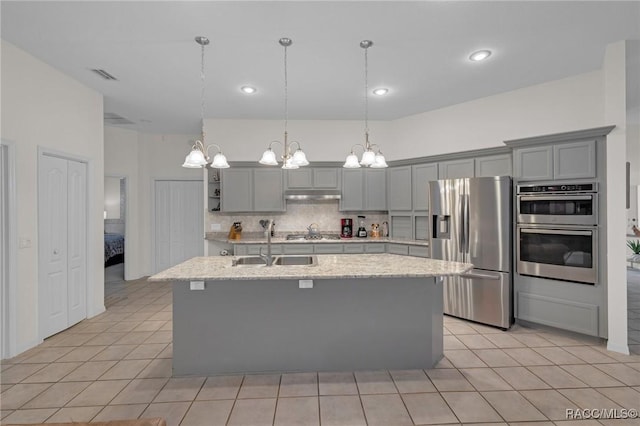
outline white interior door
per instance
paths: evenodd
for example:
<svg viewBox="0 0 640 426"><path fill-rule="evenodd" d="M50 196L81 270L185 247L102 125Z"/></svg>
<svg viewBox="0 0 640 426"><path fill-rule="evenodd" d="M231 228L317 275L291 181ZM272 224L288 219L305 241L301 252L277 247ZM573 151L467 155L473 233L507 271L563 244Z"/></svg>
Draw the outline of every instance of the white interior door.
<svg viewBox="0 0 640 426"><path fill-rule="evenodd" d="M86 164L56 157L41 155L39 163L39 233L38 237L39 269L39 318L41 338L45 338L57 333L86 318L86 269L87 185Z"/></svg>
<svg viewBox="0 0 640 426"><path fill-rule="evenodd" d="M67 257L68 195L68 162L64 159L41 155L39 165L39 271L40 278L38 298L41 336L44 338L63 330L68 327L68 301L67 294L68 268Z"/></svg>
<svg viewBox="0 0 640 426"><path fill-rule="evenodd" d="M87 274L86 267L87 262L86 255L87 202L86 171L86 164L68 160L68 223L68 274L67 300L68 306L68 327L86 318L86 278Z"/></svg>
<svg viewBox="0 0 640 426"><path fill-rule="evenodd" d="M203 236L204 205L203 198L203 181L156 181L155 189L155 209L156 221L155 232L156 272L163 270L196 256L202 256L204 249L202 242Z"/></svg>

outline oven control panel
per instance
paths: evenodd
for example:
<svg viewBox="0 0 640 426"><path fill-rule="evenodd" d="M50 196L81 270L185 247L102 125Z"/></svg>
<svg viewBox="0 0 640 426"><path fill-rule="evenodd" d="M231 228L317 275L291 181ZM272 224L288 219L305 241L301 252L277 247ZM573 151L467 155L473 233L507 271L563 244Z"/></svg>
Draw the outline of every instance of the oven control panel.
<svg viewBox="0 0 640 426"><path fill-rule="evenodd" d="M518 194L537 193L550 193L569 192L573 193L582 192L597 192L597 183L584 183L582 184L564 184L542 185L518 185L517 190Z"/></svg>

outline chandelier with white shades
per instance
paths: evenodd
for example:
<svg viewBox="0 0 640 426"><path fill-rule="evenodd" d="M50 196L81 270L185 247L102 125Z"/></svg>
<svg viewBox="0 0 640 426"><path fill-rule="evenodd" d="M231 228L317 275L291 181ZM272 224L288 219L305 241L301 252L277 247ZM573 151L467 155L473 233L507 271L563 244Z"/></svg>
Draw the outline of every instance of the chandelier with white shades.
<svg viewBox="0 0 640 426"><path fill-rule="evenodd" d="M188 168L202 168L209 164L213 168L221 169L230 167L224 154L223 154L220 146L216 144L211 144L205 148L204 142L205 138L204 124L205 104L205 82L204 59L204 54L205 46L209 44L209 40L207 37L199 36L194 39L201 47L201 123L202 127L201 132L201 140L196 140L190 152L186 157L182 166ZM218 151L211 160L208 154L210 148L215 147Z"/></svg>
<svg viewBox="0 0 640 426"><path fill-rule="evenodd" d="M343 167L346 168L359 168L362 166L374 168L384 168L388 167L385 158L377 144L371 144L369 140L368 115L368 50L374 43L369 40L364 40L360 42L360 47L364 49L364 84L365 94L364 98L365 104L365 112L364 116L365 124L365 143L353 145L350 153L347 157ZM359 161L355 151L356 146L363 149L362 157Z"/></svg>
<svg viewBox="0 0 640 426"><path fill-rule="evenodd" d="M258 163L265 165L277 166L279 164L275 153L272 148L275 143L283 146L283 154L281 157L283 169L296 169L301 166L305 166L309 164L304 153L301 148L299 142L295 141L289 142L287 129L288 123L288 85L287 62L287 49L292 43L291 38L280 38L279 43L284 49L284 108L285 112L284 127L284 134L283 143L277 140L270 143L268 148L263 154ZM294 151L294 145L298 148Z"/></svg>

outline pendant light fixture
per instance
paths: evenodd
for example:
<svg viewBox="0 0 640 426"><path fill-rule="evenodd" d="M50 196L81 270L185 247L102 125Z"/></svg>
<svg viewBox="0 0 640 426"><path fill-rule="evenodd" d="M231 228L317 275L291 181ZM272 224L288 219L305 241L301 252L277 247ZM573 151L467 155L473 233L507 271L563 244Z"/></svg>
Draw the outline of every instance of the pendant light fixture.
<svg viewBox="0 0 640 426"><path fill-rule="evenodd" d="M347 157L343 167L346 168L358 168L362 166L374 168L384 168L388 167L385 159L377 144L371 144L369 140L368 115L368 50L374 43L369 40L364 40L360 42L360 47L364 49L364 83L365 95L364 99L365 103L365 143L353 145L350 153ZM363 149L362 159L359 162L354 150L357 146Z"/></svg>
<svg viewBox="0 0 640 426"><path fill-rule="evenodd" d="M201 127L201 140L196 140L192 148L190 153L186 156L185 161L182 166L188 168L202 168L209 164L213 168L228 168L230 167L224 154L223 154L220 146L216 144L211 144L205 148L204 142L205 138L204 124L205 104L205 82L204 59L204 54L205 46L209 44L209 40L207 37L199 36L194 39L201 47ZM212 161L208 155L211 147L216 147L218 151L214 156Z"/></svg>
<svg viewBox="0 0 640 426"><path fill-rule="evenodd" d="M296 141L289 142L287 129L288 123L288 85L287 62L287 49L292 43L291 38L280 38L279 43L284 49L284 107L285 111L284 128L284 134L283 143L277 140L270 143L268 148L263 154L258 163L265 165L278 166L278 161L276 155L272 148L275 143L283 146L283 154L281 158L283 162L282 169L296 169L301 166L305 166L309 164L306 158L305 153L301 150L300 143ZM294 144L297 145L297 149L293 151Z"/></svg>

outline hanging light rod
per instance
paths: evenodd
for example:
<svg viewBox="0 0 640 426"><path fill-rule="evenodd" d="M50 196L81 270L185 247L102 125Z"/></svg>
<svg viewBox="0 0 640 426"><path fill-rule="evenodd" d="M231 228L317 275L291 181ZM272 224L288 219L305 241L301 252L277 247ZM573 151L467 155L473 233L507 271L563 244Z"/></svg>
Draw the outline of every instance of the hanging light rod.
<svg viewBox="0 0 640 426"><path fill-rule="evenodd" d="M277 141L272 141L269 145L268 149L264 152L259 162L261 164L275 166L279 165L275 153L272 148L274 144L280 144L283 148L283 154L281 158L283 162L282 169L296 169L301 166L305 166L309 164L304 153L301 148L299 142L295 141L289 142L287 129L288 125L288 84L287 61L287 48L292 45L292 39L284 37L279 39L279 43L284 49L284 108L285 112L284 123L284 133L283 142ZM294 144L297 145L297 150L292 152Z"/></svg>
<svg viewBox="0 0 640 426"><path fill-rule="evenodd" d="M205 138L204 124L205 106L205 82L204 59L204 52L205 48L210 42L208 38L203 36L198 36L194 39L201 47L201 124L201 140L196 140L193 145L182 166L186 168L202 168L209 164L214 168L228 168L230 167L224 154L220 146L216 144L211 144L205 148L204 142ZM216 147L218 151L214 156L212 161L208 154L211 147Z"/></svg>
<svg viewBox="0 0 640 426"><path fill-rule="evenodd" d="M364 116L365 126L365 139L364 144L356 144L352 146L350 153L347 157L343 167L346 168L358 168L362 166L374 168L384 168L388 167L385 158L377 144L371 144L369 140L368 115L368 54L368 50L374 43L370 40L364 40L360 42L360 46L364 51L364 94L365 112ZM355 153L355 148L359 146L364 150L360 161Z"/></svg>

